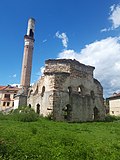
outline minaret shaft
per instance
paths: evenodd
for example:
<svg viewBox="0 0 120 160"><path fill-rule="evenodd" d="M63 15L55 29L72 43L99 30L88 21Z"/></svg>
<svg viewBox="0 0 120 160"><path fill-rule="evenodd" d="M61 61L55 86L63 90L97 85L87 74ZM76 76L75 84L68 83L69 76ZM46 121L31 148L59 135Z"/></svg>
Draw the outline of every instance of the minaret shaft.
<svg viewBox="0 0 120 160"><path fill-rule="evenodd" d="M20 82L22 89L23 87L24 93L25 94L27 94L28 87L30 86L31 73L32 67L32 59L33 55L34 41L34 32L35 20L31 18L28 22L27 35L24 36L24 43L25 41L24 50L23 60L22 67L21 80L21 84Z"/></svg>
<svg viewBox="0 0 120 160"><path fill-rule="evenodd" d="M32 66L32 62L33 48L29 46L25 46L24 49L23 63L22 67L21 82L21 86L25 87L25 86L29 87L30 85L31 72Z"/></svg>

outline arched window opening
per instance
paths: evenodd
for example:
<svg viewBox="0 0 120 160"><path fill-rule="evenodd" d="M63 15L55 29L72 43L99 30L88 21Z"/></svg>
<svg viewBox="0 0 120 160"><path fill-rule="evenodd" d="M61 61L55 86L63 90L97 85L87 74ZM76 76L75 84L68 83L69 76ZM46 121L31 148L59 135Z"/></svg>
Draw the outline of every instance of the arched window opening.
<svg viewBox="0 0 120 160"><path fill-rule="evenodd" d="M43 86L42 89L41 95L43 98L45 90L45 86Z"/></svg>
<svg viewBox="0 0 120 160"><path fill-rule="evenodd" d="M31 94L33 91L34 90L29 90L28 94L28 98L29 98Z"/></svg>
<svg viewBox="0 0 120 160"><path fill-rule="evenodd" d="M37 84L36 93L38 93L38 86Z"/></svg>
<svg viewBox="0 0 120 160"><path fill-rule="evenodd" d="M93 89L90 93L92 99L94 100L95 99L95 95Z"/></svg>
<svg viewBox="0 0 120 160"><path fill-rule="evenodd" d="M29 36L32 37L34 36L33 30L31 29L30 28L30 32Z"/></svg>
<svg viewBox="0 0 120 160"><path fill-rule="evenodd" d="M80 85L78 88L78 93L81 94L82 92Z"/></svg>
<svg viewBox="0 0 120 160"><path fill-rule="evenodd" d="M38 94L38 87L39 89L38 84L35 90L34 95Z"/></svg>
<svg viewBox="0 0 120 160"><path fill-rule="evenodd" d="M40 114L40 104L39 103L35 106L37 106L36 110L37 114Z"/></svg>
<svg viewBox="0 0 120 160"><path fill-rule="evenodd" d="M80 95L83 95L84 93L84 88L81 84L80 86L78 86L77 90Z"/></svg>
<svg viewBox="0 0 120 160"><path fill-rule="evenodd" d="M69 96L72 92L72 87L70 86L69 85L68 90Z"/></svg>
<svg viewBox="0 0 120 160"><path fill-rule="evenodd" d="M93 112L93 118L95 121L99 120L99 111L97 107L94 107Z"/></svg>

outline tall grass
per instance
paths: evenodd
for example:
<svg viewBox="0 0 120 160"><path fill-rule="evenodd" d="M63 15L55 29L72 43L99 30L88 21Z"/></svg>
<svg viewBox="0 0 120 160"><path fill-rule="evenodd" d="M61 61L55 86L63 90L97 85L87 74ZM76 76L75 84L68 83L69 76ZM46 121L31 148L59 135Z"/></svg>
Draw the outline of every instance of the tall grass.
<svg viewBox="0 0 120 160"><path fill-rule="evenodd" d="M34 122L25 122L10 120L11 119L5 120L0 120L0 160L27 160L25 159L32 160L120 160L120 122L118 121L106 123L102 122L84 123L76 123L72 124L72 123L57 122L46 120L48 119L40 118Z"/></svg>

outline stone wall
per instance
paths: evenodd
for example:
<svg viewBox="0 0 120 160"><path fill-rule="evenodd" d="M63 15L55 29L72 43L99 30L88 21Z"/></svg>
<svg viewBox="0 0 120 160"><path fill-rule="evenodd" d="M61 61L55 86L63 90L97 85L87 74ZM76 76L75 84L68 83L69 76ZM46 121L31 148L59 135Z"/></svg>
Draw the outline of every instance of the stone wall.
<svg viewBox="0 0 120 160"><path fill-rule="evenodd" d="M37 106L39 103L40 107L40 112L43 116L47 116L47 115L52 113L53 114L53 118L58 121L90 121L104 119L105 113L103 105L103 91L102 87L98 81L93 78L93 71L95 68L91 66L89 66L82 64L75 60L67 59L69 60L63 59L59 59L55 60L53 59L51 60L47 60L45 63L45 69L44 74L41 78L29 91L28 100L28 104L30 104L37 112Z"/></svg>

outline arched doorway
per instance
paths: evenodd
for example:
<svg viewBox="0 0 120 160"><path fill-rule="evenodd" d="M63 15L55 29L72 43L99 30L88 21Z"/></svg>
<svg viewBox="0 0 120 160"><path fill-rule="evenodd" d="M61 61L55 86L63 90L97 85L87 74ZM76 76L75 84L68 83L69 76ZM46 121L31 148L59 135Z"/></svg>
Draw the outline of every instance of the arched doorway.
<svg viewBox="0 0 120 160"><path fill-rule="evenodd" d="M97 107L94 107L93 111L94 113L94 118L95 122L97 120L99 120L99 111Z"/></svg>
<svg viewBox="0 0 120 160"><path fill-rule="evenodd" d="M36 110L37 114L40 114L40 104L39 103L35 106L37 106Z"/></svg>
<svg viewBox="0 0 120 160"><path fill-rule="evenodd" d="M28 108L31 108L31 104L27 105L30 107Z"/></svg>
<svg viewBox="0 0 120 160"><path fill-rule="evenodd" d="M71 119L71 114L72 108L70 104L67 104L63 110L64 110L64 119L68 121L72 120Z"/></svg>

